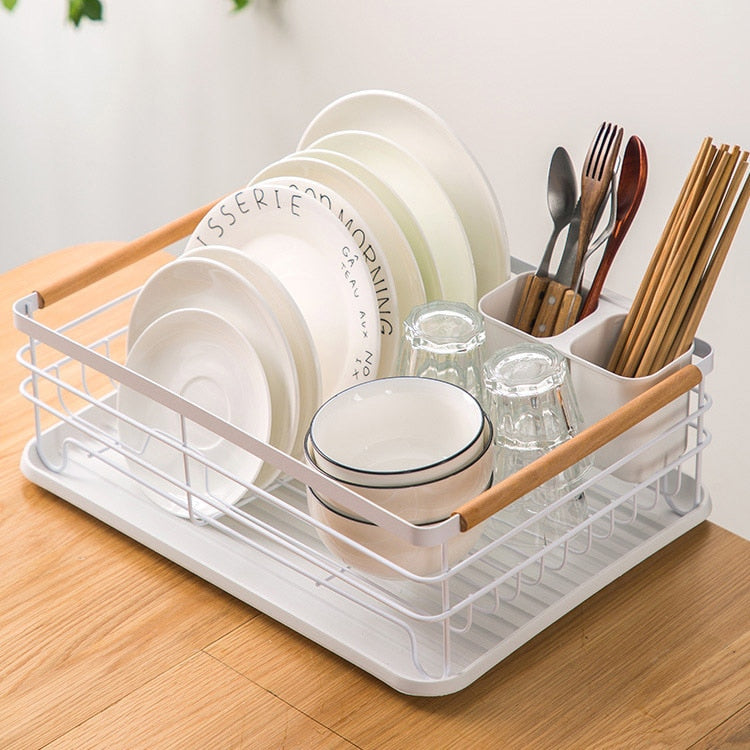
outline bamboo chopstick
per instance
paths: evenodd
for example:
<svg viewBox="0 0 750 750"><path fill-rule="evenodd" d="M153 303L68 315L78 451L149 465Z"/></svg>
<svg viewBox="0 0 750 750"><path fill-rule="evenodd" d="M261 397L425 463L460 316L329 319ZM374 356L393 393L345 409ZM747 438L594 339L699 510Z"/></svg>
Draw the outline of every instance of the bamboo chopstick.
<svg viewBox="0 0 750 750"><path fill-rule="evenodd" d="M704 270L703 274L693 273L687 283L664 336L660 343L652 364L652 371L660 369L677 356L684 350L675 353L682 335L683 325L698 290L703 282L703 277L709 270L715 261L716 253L712 253L728 215L748 168L748 152L743 152L742 158L735 171L702 247L696 264Z"/></svg>
<svg viewBox="0 0 750 750"><path fill-rule="evenodd" d="M683 205L697 180L704 164L714 148L710 137L706 137L703 142L669 217L649 264L630 310L624 322L622 330L608 364L608 369L614 372L619 372L623 363L622 358L627 343L634 329L637 329L641 321L639 317L644 310L644 302L651 297L659 279L661 270L666 262L667 250L672 241L672 236L677 230Z"/></svg>
<svg viewBox="0 0 750 750"><path fill-rule="evenodd" d="M690 224L689 230L675 253L670 271L664 279L670 285L666 287L664 297L660 299L661 311L650 332L634 373L635 377L650 374L654 369L654 364L659 348L665 340L671 322L680 306L680 301L686 294L691 296L700 279L713 246L708 244L708 236L739 156L739 148L731 152L725 151L719 159L716 169Z"/></svg>
<svg viewBox="0 0 750 750"><path fill-rule="evenodd" d="M746 180L739 197L735 200L748 167L748 152L727 145L715 146L710 138L705 137L666 224L608 362L608 370L627 377L640 377L656 372L688 348L707 305L708 300L750 198L750 189Z"/></svg>
<svg viewBox="0 0 750 750"><path fill-rule="evenodd" d="M687 349L695 336L701 319L706 307L743 215L750 200L750 176L745 179L742 190L722 234L708 268L693 299L681 327L679 335L670 351L670 361Z"/></svg>
<svg viewBox="0 0 750 750"><path fill-rule="evenodd" d="M682 260L677 257L679 249L685 247L686 237L693 236L697 230L698 222L691 222L700 206L700 201L712 176L716 172L712 168L720 152L712 144L700 165L691 187L679 208L677 222L667 238L667 243L662 256L662 262L656 271L654 279L648 280L648 289L646 298L650 302L639 307L637 323L626 342L626 353L622 355L619 365L619 373L629 377L633 377L653 331L655 322L662 313L662 306L675 281L676 269Z"/></svg>
<svg viewBox="0 0 750 750"><path fill-rule="evenodd" d="M710 218L709 210L724 173L724 166L729 157L726 152L720 152L716 157L721 163L717 170L715 159L706 177L708 184L690 198L698 203L685 215L689 220L676 243L669 248L667 266L659 278L656 291L645 310L645 318L637 337L628 345L629 353L621 372L624 376L632 377L643 371L648 368L647 348L654 342L655 338L663 336L664 321L670 314L670 306L681 291L681 276L690 272L693 259L691 255L694 245L702 240L700 233L707 231Z"/></svg>

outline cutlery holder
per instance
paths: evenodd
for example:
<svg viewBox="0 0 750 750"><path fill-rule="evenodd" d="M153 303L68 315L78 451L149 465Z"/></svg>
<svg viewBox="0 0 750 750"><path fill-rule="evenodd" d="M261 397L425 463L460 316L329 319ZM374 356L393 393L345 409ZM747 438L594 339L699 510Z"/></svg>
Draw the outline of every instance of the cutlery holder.
<svg viewBox="0 0 750 750"><path fill-rule="evenodd" d="M627 403L691 361L693 348L657 372L645 377L633 378L623 377L607 370L605 364L614 346L628 309L625 303L610 293L604 291L594 312L562 333L542 340L563 353L569 359L571 379L582 409L585 425L594 424L611 412ZM688 397L684 396L675 400L594 453L594 464L600 468L608 467L652 442L650 449L623 463L613 474L624 481L639 483L671 462L685 450L687 436L686 427L670 429L686 416L689 408ZM487 352L525 341L537 341L535 337L516 328L510 323L517 308L525 281L531 271L514 277L480 299L479 308L485 320Z"/></svg>

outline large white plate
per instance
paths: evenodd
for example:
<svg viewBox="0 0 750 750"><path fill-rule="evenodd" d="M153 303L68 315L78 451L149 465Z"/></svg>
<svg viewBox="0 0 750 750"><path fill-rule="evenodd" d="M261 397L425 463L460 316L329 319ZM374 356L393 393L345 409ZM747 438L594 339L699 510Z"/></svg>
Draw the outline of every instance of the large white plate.
<svg viewBox="0 0 750 750"><path fill-rule="evenodd" d="M380 353L380 338L375 291L366 262L347 230L330 211L308 196L286 187L258 184L229 195L208 212L189 239L185 249L220 243L243 251L269 268L287 289L303 313L315 343L320 363L323 400L355 383L376 377Z"/></svg>
<svg viewBox="0 0 750 750"><path fill-rule="evenodd" d="M251 185L283 186L300 192L318 202L333 213L341 222L349 232L355 244L359 249L367 264L375 293L379 319L380 339L380 355L378 367L378 376L393 375L399 350L401 317L398 298L394 281L387 258L376 235L361 217L359 211L332 190L315 181L303 178L270 178L259 181L251 181Z"/></svg>
<svg viewBox="0 0 750 750"><path fill-rule="evenodd" d="M303 439L313 415L321 402L321 382L319 361L312 336L299 308L287 290L270 270L257 261L238 250L222 246L195 247L184 253L181 258L202 257L223 263L242 275L259 291L281 325L293 355L299 382L300 404L299 425L291 454L299 458L303 456Z"/></svg>
<svg viewBox="0 0 750 750"><path fill-rule="evenodd" d="M328 134L313 142L310 147L338 151L358 160L394 189L409 207L420 223L438 271L444 299L464 302L475 307L477 300L477 286L472 254L461 220L447 195L433 175L414 157L394 142L378 134L351 130Z"/></svg>
<svg viewBox="0 0 750 750"><path fill-rule="evenodd" d="M259 291L237 272L221 263L204 258L179 258L154 273L146 282L136 298L129 321L128 344L129 349L148 325L167 312L181 308L197 308L214 312L233 325L245 336L260 358L268 379L273 409L273 417L270 439L272 445L287 453L291 451L299 429L299 384L294 358L282 327ZM264 468L262 479L258 483L266 483L279 473L277 468L269 466Z"/></svg>
<svg viewBox="0 0 750 750"><path fill-rule="evenodd" d="M387 255L379 238L363 218L361 212L330 188L316 181L301 177L279 177L250 182L254 184L261 182L270 185L282 185L300 191L314 199L333 212L350 233L355 243L366 259L375 291L379 317L381 349L378 376L381 377L394 374L399 351L401 322L402 317L398 293Z"/></svg>
<svg viewBox="0 0 750 750"><path fill-rule="evenodd" d="M182 309L169 312L153 321L136 339L127 356L128 367L263 441L268 441L272 422L271 396L263 365L249 342L236 328L213 313L196 309ZM196 424L187 420L186 431L189 446L213 462L247 482L255 481L261 469L261 460ZM183 453L152 437L147 440L143 431L119 419L118 428L120 440L151 465L178 481L186 480ZM179 415L159 402L127 387L118 390L118 410L129 417L179 441L181 436ZM236 502L245 492L245 488L219 472L208 470L194 458L188 458L188 466L191 488L229 504ZM157 476L134 460L128 457L129 470L153 487L186 502L180 490L167 480ZM182 517L189 514L157 492L148 491L149 497L161 506ZM216 515L221 511L195 497L195 509L205 515Z"/></svg>
<svg viewBox="0 0 750 750"><path fill-rule="evenodd" d="M319 138L331 132L353 129L372 131L390 138L401 145L423 163L436 177L458 211L471 246L478 278L478 292L480 296L507 280L510 275L510 253L505 223L493 189L473 156L442 118L425 105L407 96L390 91L368 90L347 95L326 106L310 123L299 142L298 149L304 149Z"/></svg>
<svg viewBox="0 0 750 750"><path fill-rule="evenodd" d="M420 273L422 285L425 291L426 301L443 299L443 292L437 269L424 233L417 219L404 201L394 190L367 167L359 161L342 153L325 149L308 149L286 157L294 160L298 157L315 159L340 168L361 182L374 193L397 223L406 237Z"/></svg>
<svg viewBox="0 0 750 750"><path fill-rule="evenodd" d="M371 228L379 243L379 250L385 258L393 280L400 318L404 319L414 307L426 302L426 295L419 268L407 238L396 219L386 205L368 185L343 167L302 153L288 156L266 167L253 178L251 184L266 179L281 178L293 183L302 178L309 183L317 183L326 187L318 192L318 200L334 209L334 199L343 199L357 211L366 225ZM398 322L393 323L385 316L381 305L381 329L390 323L393 330L389 333L399 338L401 334ZM342 215L335 209L337 214L353 235L357 233L358 227L346 214ZM376 273L378 258L369 253L367 257L372 273ZM360 238L363 245L366 239Z"/></svg>

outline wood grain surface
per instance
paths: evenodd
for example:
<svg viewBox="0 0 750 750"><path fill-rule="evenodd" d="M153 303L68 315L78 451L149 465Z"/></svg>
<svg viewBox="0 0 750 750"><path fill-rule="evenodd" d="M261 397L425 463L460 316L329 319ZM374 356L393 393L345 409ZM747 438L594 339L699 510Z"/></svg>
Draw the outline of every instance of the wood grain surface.
<svg viewBox="0 0 750 750"><path fill-rule="evenodd" d="M0 287L4 307L2 345L5 376L0 383L3 420L0 432L0 571L0 746L4 748L351 748L682 748L749 747L750 712L750 543L706 521L576 608L463 691L441 698L404 697L345 661L222 592L25 480L18 469L21 451L32 432L31 407L17 392L23 371L13 358L24 338L11 328L11 302L76 264L90 261L94 245L49 255L4 275ZM169 257L158 253L39 312L53 320L65 320L137 284Z"/></svg>

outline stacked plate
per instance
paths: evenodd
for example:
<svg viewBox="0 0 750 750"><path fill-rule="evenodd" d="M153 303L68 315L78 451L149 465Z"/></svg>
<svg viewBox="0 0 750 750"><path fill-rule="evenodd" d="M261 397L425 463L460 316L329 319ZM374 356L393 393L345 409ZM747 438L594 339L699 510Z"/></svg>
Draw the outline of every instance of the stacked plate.
<svg viewBox="0 0 750 750"><path fill-rule="evenodd" d="M247 187L227 196L209 211L193 232L181 256L148 279L135 302L128 330L128 366L179 395L288 454L302 457L304 434L317 407L333 395L356 383L394 374L403 320L413 307L433 299L457 300L475 306L479 297L509 278L509 253L503 220L492 190L473 158L443 121L420 103L392 92L368 91L347 96L326 107L310 123L294 152L257 173ZM126 416L119 434L132 453L131 470L154 486L156 499L171 510L185 511L170 501L178 481L189 485L226 503L236 502L245 491L222 472L191 467L190 460L158 439L145 440L136 425L142 422L182 441L182 428L177 413L141 394L122 387L118 406ZM209 431L190 424L187 444L244 481L267 487L276 477L279 469L238 451ZM215 512L198 504L200 512Z"/></svg>

